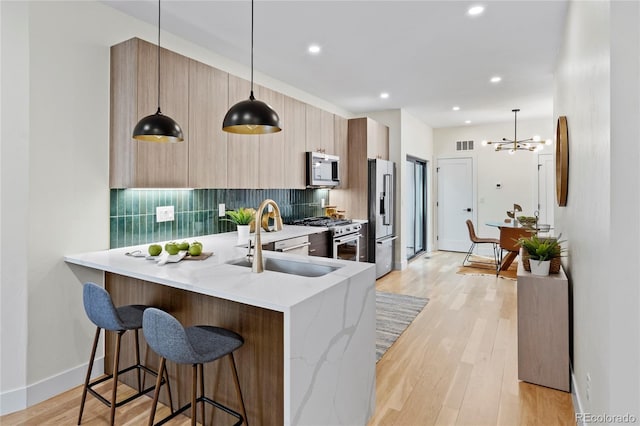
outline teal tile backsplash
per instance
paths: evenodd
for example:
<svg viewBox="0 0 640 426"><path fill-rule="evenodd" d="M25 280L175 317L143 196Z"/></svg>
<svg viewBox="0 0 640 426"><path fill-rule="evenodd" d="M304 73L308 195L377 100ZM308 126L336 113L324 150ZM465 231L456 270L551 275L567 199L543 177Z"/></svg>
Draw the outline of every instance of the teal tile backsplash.
<svg viewBox="0 0 640 426"><path fill-rule="evenodd" d="M224 202L226 210L232 210L241 207L252 207L257 208L264 199L271 198L279 205L285 223L306 217L322 215L321 198L328 200L328 189L284 190L184 189L159 190L155 189L110 189L110 247L115 248L161 241L174 240L224 232L235 231L235 225L218 217L218 205ZM156 223L156 206L174 205L175 221Z"/></svg>

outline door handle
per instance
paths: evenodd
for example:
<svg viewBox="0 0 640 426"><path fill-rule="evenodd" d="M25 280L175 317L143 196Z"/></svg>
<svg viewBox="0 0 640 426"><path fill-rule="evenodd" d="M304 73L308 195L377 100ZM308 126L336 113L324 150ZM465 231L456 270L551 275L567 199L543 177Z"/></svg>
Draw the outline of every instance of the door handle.
<svg viewBox="0 0 640 426"><path fill-rule="evenodd" d="M472 212L472 208L466 208L461 211L468 212Z"/></svg>

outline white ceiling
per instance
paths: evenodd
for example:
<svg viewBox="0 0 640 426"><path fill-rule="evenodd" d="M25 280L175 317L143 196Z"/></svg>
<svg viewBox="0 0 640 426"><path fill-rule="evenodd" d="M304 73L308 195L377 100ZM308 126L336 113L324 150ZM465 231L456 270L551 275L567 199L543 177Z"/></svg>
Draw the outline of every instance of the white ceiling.
<svg viewBox="0 0 640 426"><path fill-rule="evenodd" d="M553 73L563 37L563 26L568 5L568 0L539 1L367 1L255 0L255 26L254 67L259 71L356 114L372 111L403 108L434 128L464 125L465 119L477 124L512 120L512 108L520 108L519 119L552 117ZM164 0L162 4L162 29L245 65L250 65L250 31L251 3L247 0L214 1ZM156 25L158 9L156 0L111 1L105 3L127 14ZM471 17L465 13L474 4L483 4L486 10L481 16ZM315 57L306 52L310 43L318 43L323 51ZM502 76L502 82L494 84L488 81L494 75ZM391 95L387 100L380 99L379 94L384 91ZM460 106L460 111L451 111L454 105Z"/></svg>

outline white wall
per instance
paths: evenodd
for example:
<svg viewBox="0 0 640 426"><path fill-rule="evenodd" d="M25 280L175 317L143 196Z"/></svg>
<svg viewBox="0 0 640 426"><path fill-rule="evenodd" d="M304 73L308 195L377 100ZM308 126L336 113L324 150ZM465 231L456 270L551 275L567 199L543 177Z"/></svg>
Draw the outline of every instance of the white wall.
<svg viewBox="0 0 640 426"><path fill-rule="evenodd" d="M26 398L25 384L27 379L27 261L28 257L27 244L28 225L27 220L27 202L29 182L28 154L29 150L28 83L28 7L26 3L14 2L3 2L0 6L1 67L0 142L0 322L3 326L0 345L0 390L15 390L0 398L0 414L4 407L24 405Z"/></svg>
<svg viewBox="0 0 640 426"><path fill-rule="evenodd" d="M637 2L574 2L570 5L565 34L565 41L556 72L556 87L554 99L554 116L566 115L569 129L569 178L567 206L555 208L556 226L569 241L569 255L563 262L570 278L573 306L573 351L574 391L578 400L577 411L614 415L632 414L639 418L640 397L639 348L640 338L638 252L637 245L640 235L638 220L640 184L638 139L640 135L638 124L640 95L639 36L640 10Z"/></svg>
<svg viewBox="0 0 640 426"><path fill-rule="evenodd" d="M387 110L367 113L367 116L389 127L389 157L396 165L396 181L395 232L398 237L395 244L394 269L404 269L407 265L406 235L408 227L405 218L405 211L404 206L407 198L405 193L399 188L406 188L406 159L408 155L428 161L432 164L433 148L433 131L429 126L404 110ZM429 219L434 217L431 206L427 215ZM433 232L431 226L429 225L428 234L432 240ZM433 246L433 241L428 241L429 248ZM430 183L433 177L428 176Z"/></svg>
<svg viewBox="0 0 640 426"><path fill-rule="evenodd" d="M81 283L88 280L102 282L102 275L82 268L72 268L63 262L63 255L109 248L109 196L108 173L109 141L109 47L135 36L155 42L157 27L136 20L98 2L13 2L1 1L0 16L2 20L1 173L0 259L2 326L0 337L0 414L21 409L82 383L94 331L82 308ZM163 34L162 46L238 75L248 75L248 69L168 34ZM346 116L350 114L317 98L257 73L255 80L293 97Z"/></svg>
<svg viewBox="0 0 640 426"><path fill-rule="evenodd" d="M505 117L511 116L511 120L494 124L434 129L434 138L436 165L439 158L472 157L474 179L476 183L474 200L476 200L474 219L476 231L481 236L499 238L499 231L494 227L485 226L486 222L500 221L507 217L506 211L512 209L515 202L523 207L522 215L532 215L537 208L537 172L538 156L537 152L519 151L512 155L505 152L495 152L492 146L481 147L481 140L495 141L504 138L514 139L513 113L505 110ZM543 139L554 138L554 124L552 118L542 119L521 119L524 112L519 113L517 139L538 135ZM456 141L474 140L474 151L456 151ZM555 145L545 146L542 152L553 152ZM501 189L496 188L497 183L501 183Z"/></svg>

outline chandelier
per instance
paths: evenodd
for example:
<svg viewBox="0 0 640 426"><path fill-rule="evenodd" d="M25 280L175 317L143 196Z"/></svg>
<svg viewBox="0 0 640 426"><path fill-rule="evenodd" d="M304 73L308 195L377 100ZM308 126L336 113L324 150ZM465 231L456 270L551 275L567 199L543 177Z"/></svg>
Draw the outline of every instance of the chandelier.
<svg viewBox="0 0 640 426"><path fill-rule="evenodd" d="M538 135L527 139L518 140L517 135L517 113L521 110L517 109L513 109L514 117L514 139L503 138L501 141L490 141L484 140L480 143L484 146L491 145L495 145L495 151L507 151L512 154L519 150L530 151L539 151L543 149L544 145L552 145L552 139L542 140Z"/></svg>

